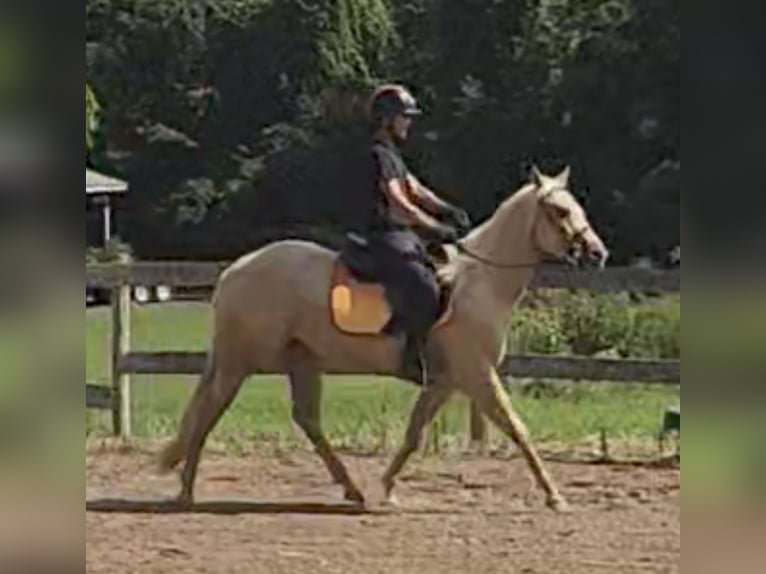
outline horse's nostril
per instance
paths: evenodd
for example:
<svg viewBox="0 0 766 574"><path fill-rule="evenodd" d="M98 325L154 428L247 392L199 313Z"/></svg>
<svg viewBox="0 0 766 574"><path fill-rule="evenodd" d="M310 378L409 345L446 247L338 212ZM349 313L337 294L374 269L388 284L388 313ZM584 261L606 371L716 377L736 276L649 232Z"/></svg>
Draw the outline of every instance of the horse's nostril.
<svg viewBox="0 0 766 574"><path fill-rule="evenodd" d="M594 249L589 252L589 257L592 262L602 266L604 265L608 257L607 253L605 251L598 249Z"/></svg>

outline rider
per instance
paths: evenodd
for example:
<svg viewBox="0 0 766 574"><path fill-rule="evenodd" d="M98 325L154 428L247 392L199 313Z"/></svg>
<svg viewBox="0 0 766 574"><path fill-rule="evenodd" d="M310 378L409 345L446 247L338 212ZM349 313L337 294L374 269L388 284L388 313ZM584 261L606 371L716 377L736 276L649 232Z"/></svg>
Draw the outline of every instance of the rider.
<svg viewBox="0 0 766 574"><path fill-rule="evenodd" d="M369 112L375 128L372 156L374 171L374 205L368 232L379 275L395 308L394 320L385 328L387 333L406 332L406 344L402 359L401 374L407 378L422 381L423 354L427 333L440 316L440 289L427 256L422 236L444 243L454 242L458 237L458 229L465 230L471 226L465 211L446 202L419 182L409 171L398 148L406 140L413 118L422 114L415 99L407 89L399 85L384 85L375 90L369 102ZM438 219L446 219L455 225L447 225Z"/></svg>

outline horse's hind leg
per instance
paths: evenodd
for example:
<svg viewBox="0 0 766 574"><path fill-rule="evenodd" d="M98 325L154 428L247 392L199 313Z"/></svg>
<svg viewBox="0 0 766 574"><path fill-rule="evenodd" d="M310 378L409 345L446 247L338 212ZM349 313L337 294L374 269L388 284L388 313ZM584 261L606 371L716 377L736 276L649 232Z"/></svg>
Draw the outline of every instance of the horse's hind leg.
<svg viewBox="0 0 766 574"><path fill-rule="evenodd" d="M292 414L295 423L300 427L311 442L335 481L344 487L345 499L364 505L364 496L351 479L345 466L337 456L321 430L321 404L322 382L320 373L314 365L312 357L302 346L294 345L290 349L287 355L287 370L290 382L293 405Z"/></svg>
<svg viewBox="0 0 766 574"><path fill-rule="evenodd" d="M422 440L423 430L433 419L452 393L452 388L444 384L437 383L426 388L420 395L411 413L403 444L388 467L382 479L385 496L388 501L393 503L392 491L395 485L395 478L411 455L417 450Z"/></svg>
<svg viewBox="0 0 766 574"><path fill-rule="evenodd" d="M229 369L216 366L209 380L203 380L200 384L184 418L188 420L188 428L185 433L185 464L181 474L181 491L178 498L179 505L188 506L193 503L193 490L201 451L208 435L236 395L244 379L243 371Z"/></svg>
<svg viewBox="0 0 766 574"><path fill-rule="evenodd" d="M465 386L464 391L474 400L481 410L497 427L511 438L521 450L539 486L546 494L546 502L548 506L557 511L568 511L568 504L544 467L542 460L536 450L530 442L526 426L515 411L507 394L503 388L500 380L495 370L491 367L484 377L474 380L478 384L467 383L471 386Z"/></svg>
<svg viewBox="0 0 766 574"><path fill-rule="evenodd" d="M158 472L166 473L171 471L186 458L188 438L194 425L201 402L205 400L206 388L209 387L215 374L214 355L210 352L204 371L190 400L187 405L176 437L168 444L163 449L158 458Z"/></svg>

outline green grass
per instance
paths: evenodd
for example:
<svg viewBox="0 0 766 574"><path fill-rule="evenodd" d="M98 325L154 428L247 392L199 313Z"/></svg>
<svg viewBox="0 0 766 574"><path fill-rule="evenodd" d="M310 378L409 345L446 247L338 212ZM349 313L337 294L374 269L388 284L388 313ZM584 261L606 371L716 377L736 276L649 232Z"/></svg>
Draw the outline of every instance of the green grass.
<svg viewBox="0 0 766 574"><path fill-rule="evenodd" d="M636 385L546 385L536 384L524 389L514 389L513 399L536 441L571 444L593 443L604 429L613 440L653 439L658 431L662 414L666 406L679 402L679 389ZM395 380L375 377L328 377L324 380L323 427L335 445L352 449L389 450L400 441L406 426L409 411L417 396L417 388ZM282 376L257 376L247 381L236 400L214 431L212 439L235 448L265 441L288 446L303 440L290 421L289 391ZM172 304L159 306L133 307L133 348L143 350L202 350L206 348L211 316L208 306L200 304ZM133 378L132 395L135 433L142 438L172 435L196 381L195 377L165 376L139 376ZM86 371L89 381L107 382L109 357L108 336L110 318L108 309L87 310L86 353ZM464 443L467 429L466 401L457 396L445 409L437 421L439 440L446 447ZM86 423L89 434L108 433L109 414L88 411Z"/></svg>

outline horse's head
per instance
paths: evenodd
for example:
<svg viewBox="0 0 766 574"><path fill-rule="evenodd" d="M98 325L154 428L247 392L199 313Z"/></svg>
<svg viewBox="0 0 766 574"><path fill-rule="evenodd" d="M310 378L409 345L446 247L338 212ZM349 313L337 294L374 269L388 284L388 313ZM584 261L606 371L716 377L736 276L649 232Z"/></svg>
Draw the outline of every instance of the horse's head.
<svg viewBox="0 0 766 574"><path fill-rule="evenodd" d="M575 263L584 263L602 268L608 257L608 251L604 243L592 227L583 208L568 188L570 171L568 166L559 174L553 177L542 174L536 167L532 167L533 182L536 186L534 192L538 202L538 213L534 226L534 240L537 248L549 256Z"/></svg>

